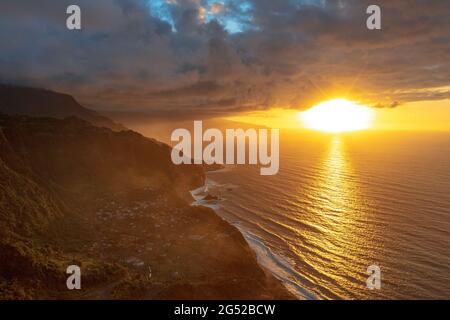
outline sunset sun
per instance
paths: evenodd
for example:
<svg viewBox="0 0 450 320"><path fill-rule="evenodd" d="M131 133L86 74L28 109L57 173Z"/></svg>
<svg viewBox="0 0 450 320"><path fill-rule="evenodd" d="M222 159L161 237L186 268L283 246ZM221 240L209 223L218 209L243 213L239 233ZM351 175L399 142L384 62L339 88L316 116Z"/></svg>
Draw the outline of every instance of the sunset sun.
<svg viewBox="0 0 450 320"><path fill-rule="evenodd" d="M299 118L307 128L327 132L345 132L361 130L370 128L373 117L373 111L367 107L345 99L334 99L329 101L323 102L306 111L299 113Z"/></svg>

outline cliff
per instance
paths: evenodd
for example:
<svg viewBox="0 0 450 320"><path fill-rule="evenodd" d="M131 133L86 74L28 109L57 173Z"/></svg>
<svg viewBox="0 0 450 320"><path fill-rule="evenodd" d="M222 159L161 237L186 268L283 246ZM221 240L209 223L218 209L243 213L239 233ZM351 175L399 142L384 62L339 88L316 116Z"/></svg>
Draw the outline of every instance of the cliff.
<svg viewBox="0 0 450 320"><path fill-rule="evenodd" d="M170 159L170 147L131 131L116 132L106 128L96 127L85 121L75 118L58 119L0 115L0 260L0 298L127 299L251 299L292 298L282 285L259 267L253 254L239 231L221 219L210 209L190 206L185 198L188 191L204 183L203 166L174 166ZM66 267L72 263L82 267L82 290L69 291L66 287Z"/></svg>

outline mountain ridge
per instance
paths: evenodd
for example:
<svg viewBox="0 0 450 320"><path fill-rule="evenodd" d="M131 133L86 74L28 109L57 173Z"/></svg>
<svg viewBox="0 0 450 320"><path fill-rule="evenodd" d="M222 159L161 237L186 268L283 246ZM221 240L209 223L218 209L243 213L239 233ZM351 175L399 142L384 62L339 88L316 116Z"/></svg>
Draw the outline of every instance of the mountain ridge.
<svg viewBox="0 0 450 320"><path fill-rule="evenodd" d="M83 106L77 102L75 98L67 94L57 92L45 89L4 84L0 84L0 113L11 115L25 115L37 117L51 117L61 119L72 116L77 117L99 127L106 127L112 130L117 131L128 130L126 127L111 120L111 119Z"/></svg>

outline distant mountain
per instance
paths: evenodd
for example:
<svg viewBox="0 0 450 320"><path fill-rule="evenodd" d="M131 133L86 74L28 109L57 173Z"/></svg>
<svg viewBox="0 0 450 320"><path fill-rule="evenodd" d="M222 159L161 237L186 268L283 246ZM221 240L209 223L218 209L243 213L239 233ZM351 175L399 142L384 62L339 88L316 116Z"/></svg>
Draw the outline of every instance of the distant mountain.
<svg viewBox="0 0 450 320"><path fill-rule="evenodd" d="M25 115L37 117L49 117L61 119L72 116L82 119L98 127L105 127L115 131L128 130L123 125L114 122L110 119L80 105L72 96L43 89L15 86L0 84L0 113L4 113L10 115Z"/></svg>

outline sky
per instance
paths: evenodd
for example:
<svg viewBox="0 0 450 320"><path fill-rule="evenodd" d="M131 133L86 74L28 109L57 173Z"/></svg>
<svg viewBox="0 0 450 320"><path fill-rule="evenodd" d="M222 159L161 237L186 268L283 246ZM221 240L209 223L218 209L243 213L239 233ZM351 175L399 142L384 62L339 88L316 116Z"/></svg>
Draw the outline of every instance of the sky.
<svg viewBox="0 0 450 320"><path fill-rule="evenodd" d="M103 0L96 1L83 0L1 0L0 5L0 82L42 87L72 94L85 105L94 109L144 113L156 117L224 117L274 114L274 118L293 119L290 115L328 99L345 98L376 108L380 128L394 126L450 129L450 58L450 2L446 0L398 0L394 1L336 0ZM79 5L82 12L82 30L71 31L66 28L66 7L71 4ZM377 3L382 9L382 30L366 29L366 7Z"/></svg>

